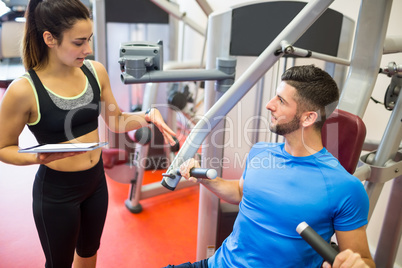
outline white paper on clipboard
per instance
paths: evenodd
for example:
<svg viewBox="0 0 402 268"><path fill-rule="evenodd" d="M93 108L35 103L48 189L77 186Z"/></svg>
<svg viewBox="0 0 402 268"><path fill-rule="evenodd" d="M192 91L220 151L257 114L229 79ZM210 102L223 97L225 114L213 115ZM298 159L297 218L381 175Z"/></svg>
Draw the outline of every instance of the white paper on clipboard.
<svg viewBox="0 0 402 268"><path fill-rule="evenodd" d="M24 153L45 153L66 152L73 152L90 151L107 145L109 143L105 142L95 142L93 143L71 143L51 144L37 145L32 147L21 149L17 152Z"/></svg>

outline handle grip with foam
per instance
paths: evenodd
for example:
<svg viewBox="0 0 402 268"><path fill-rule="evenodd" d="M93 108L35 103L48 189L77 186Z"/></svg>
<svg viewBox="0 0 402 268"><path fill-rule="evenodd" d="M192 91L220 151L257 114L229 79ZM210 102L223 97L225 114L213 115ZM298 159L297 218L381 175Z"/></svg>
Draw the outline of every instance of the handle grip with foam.
<svg viewBox="0 0 402 268"><path fill-rule="evenodd" d="M217 176L217 171L213 169L201 168L194 168L190 170L190 176L192 177L204 179L215 179ZM179 171L177 171L178 175L182 176L181 175Z"/></svg>
<svg viewBox="0 0 402 268"><path fill-rule="evenodd" d="M320 256L324 258L325 261L332 265L338 252L328 243L312 228L305 222L301 222L297 227L296 230L305 241L310 244L310 245Z"/></svg>
<svg viewBox="0 0 402 268"><path fill-rule="evenodd" d="M163 178L162 181L162 185L166 188L170 190L174 190L176 187L181 178L181 174L179 170L175 170L177 171L174 173L166 173L162 174ZM217 176L217 171L213 169L203 168L192 168L190 171L190 176L198 178L207 179L215 179Z"/></svg>

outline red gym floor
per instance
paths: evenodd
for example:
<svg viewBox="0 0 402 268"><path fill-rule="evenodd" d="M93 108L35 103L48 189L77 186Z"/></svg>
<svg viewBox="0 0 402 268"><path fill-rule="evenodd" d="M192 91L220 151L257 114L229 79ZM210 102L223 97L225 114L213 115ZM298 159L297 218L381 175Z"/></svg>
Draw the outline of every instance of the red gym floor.
<svg viewBox="0 0 402 268"><path fill-rule="evenodd" d="M138 214L133 214L125 208L124 203L128 196L129 185L119 183L107 177L109 192L109 205L108 214L98 256L98 268L152 268L163 267L169 264L177 264L189 261L196 261L196 248L198 205L198 186L194 186L140 201L144 210ZM44 267L44 258L34 224L31 207L32 197L32 185L37 166L26 166L22 167L7 165L1 162L0 163L0 268L28 268ZM145 171L145 182L161 181L162 169L155 172ZM25 147L35 143L30 133L25 129L19 143Z"/></svg>

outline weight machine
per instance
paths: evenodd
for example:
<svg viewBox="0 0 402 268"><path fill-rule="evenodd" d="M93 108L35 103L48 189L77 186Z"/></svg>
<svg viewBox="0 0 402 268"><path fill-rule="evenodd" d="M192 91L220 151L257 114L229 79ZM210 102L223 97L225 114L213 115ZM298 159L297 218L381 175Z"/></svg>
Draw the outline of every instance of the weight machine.
<svg viewBox="0 0 402 268"><path fill-rule="evenodd" d="M186 111L181 111L186 106L189 95L185 90L177 89L179 81L186 81L190 79L177 79L180 72L175 70L187 68L188 77L193 76L197 71L193 69L199 68L203 63L183 62L170 62L163 67L163 60L166 56L163 51L163 43L153 44L146 42L126 42L119 49L120 54L119 63L120 67L128 70L131 75L121 74L120 84L130 84L131 77L137 77L142 79L141 83L145 83L142 104L134 106L140 110L146 110L152 107L159 108L166 117L165 121L175 131L177 124L181 124L182 130L188 132L187 125L193 125L190 114L186 114ZM104 162L107 174L113 179L119 182L130 184L129 196L125 203L126 207L133 213L138 213L142 211L140 200L164 193L171 192L157 182L142 185L145 168L142 163L153 160L153 146L162 147L158 150L160 159L154 162L159 162L163 158L165 170L170 163L178 149L178 144L173 149L163 145L163 138L157 145L153 137L158 136L158 130L154 128L150 133L146 127L144 134L151 136L151 143L136 143L134 136L138 131L122 135L116 141L114 135L109 134L109 139L112 148L103 150ZM124 4L129 10L133 3L129 1L118 0L113 11L109 10L111 6L105 1L94 1L95 34L96 38L95 47L96 58L101 61L106 62L106 51L102 44L106 43L104 26L109 21L114 21L116 12L120 16L119 21L138 23L136 20L132 21L124 17L128 15L133 18L132 12L117 12L122 10L115 8ZM154 3L169 14L169 30L175 31L175 25L170 18L178 19L191 28L200 35L204 35L206 30L202 25L181 13L178 6L171 2L154 0ZM173 84L169 94L167 104L158 104L157 97L163 94L163 90L158 83L146 83L150 82L156 82L164 80ZM191 81L226 78L230 76L221 71L205 71L199 78ZM206 10L212 10L205 1L198 0L199 4ZM170 48L167 53L171 59L175 53L171 51L173 42L169 40ZM178 188L182 188L194 185L184 181ZM112 81L115 76L113 68L109 72ZM186 116L180 116L181 122L177 122L177 114ZM131 95L129 94L130 103L129 107L132 111ZM149 74L152 70L152 81L150 81ZM197 90L195 96L193 101L197 101ZM165 72L157 72L164 68ZM123 28L119 24L119 31ZM107 29L112 32L111 28ZM161 16L158 12L157 16Z"/></svg>
<svg viewBox="0 0 402 268"><path fill-rule="evenodd" d="M342 89L339 108L361 117L364 115L379 71L393 77L386 96L388 106L392 108L392 114L377 150L361 158L363 164L356 170L355 175L365 182L365 187L370 199L370 218L374 209L385 181L393 180L390 199L374 260L379 267L391 267L394 263L402 231L401 204L401 194L402 183L401 179L400 146L402 135L400 119L402 116L400 86L401 76L400 65L392 63L383 69L379 67L382 54L402 52L400 38L386 38L386 31L392 4L392 0L370 1L362 1L350 60L345 58L331 57L310 50L300 49L295 44L307 29L320 17L333 1L325 1L310 1L270 43L250 66L225 93L215 90L212 82L206 82L205 107L206 113L203 120L199 121L190 134L169 168L166 175L162 180L162 184L169 189L174 189L180 180L180 176L176 176L174 172L185 160L194 156L199 147L203 146L202 167L214 167L210 159L223 158L223 150L209 145L218 140L220 145L225 144L225 137L218 132L225 128L222 120L245 95L285 53L294 53L298 56L315 57L327 61L349 66L348 76ZM199 217L197 259L205 258L215 243L219 200L201 186ZM215 69L216 57L230 58L227 40L230 40L230 31L221 29L231 24L231 18L240 7L235 8L219 13L213 13L209 16L207 69ZM225 170L218 169L218 173L221 177Z"/></svg>

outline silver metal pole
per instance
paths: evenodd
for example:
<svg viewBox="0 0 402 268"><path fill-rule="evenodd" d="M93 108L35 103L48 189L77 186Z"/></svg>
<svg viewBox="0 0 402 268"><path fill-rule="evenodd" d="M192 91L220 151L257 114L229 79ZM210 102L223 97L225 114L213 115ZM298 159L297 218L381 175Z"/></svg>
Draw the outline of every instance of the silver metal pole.
<svg viewBox="0 0 402 268"><path fill-rule="evenodd" d="M398 99L392 113L379 146L372 163L367 163L376 166L385 166L388 160L393 160L399 148L402 138L402 127L401 123L402 113L402 94L399 94ZM366 181L365 186L367 192L370 199L370 204L369 219L370 219L374 210L376 204L378 200L384 184Z"/></svg>
<svg viewBox="0 0 402 268"><path fill-rule="evenodd" d="M94 40L95 38L94 46L95 50L94 52L95 60L101 62L105 66L107 66L107 62L106 41L106 25L105 4L105 0L93 0L93 9L94 31Z"/></svg>
<svg viewBox="0 0 402 268"><path fill-rule="evenodd" d="M295 55L298 56L306 58L313 58L323 60L323 61L335 63L348 66L350 65L350 60L332 56L304 49L299 48L292 46L286 46L284 50L285 54Z"/></svg>
<svg viewBox="0 0 402 268"><path fill-rule="evenodd" d="M178 19L181 20L197 32L203 36L205 35L205 33L206 29L200 25L195 21L187 17L185 12L181 12L176 4L169 2L165 0L150 0L153 2L168 13L172 15Z"/></svg>
<svg viewBox="0 0 402 268"><path fill-rule="evenodd" d="M196 0L196 1L205 14L208 16L213 12L213 9L212 8L206 0Z"/></svg>
<svg viewBox="0 0 402 268"><path fill-rule="evenodd" d="M394 179L390 197L380 236L379 244L378 244L374 259L377 266L380 267L392 267L395 260L397 250L401 236L402 221L401 206L402 202L401 187L401 182L402 178L400 177ZM402 94L400 93L397 101L390 118L382 139L380 143L376 154L372 163L368 163L377 166L386 166L387 162L394 159L399 148L402 138L402 126L401 122L402 114ZM369 197L370 202L369 219L371 218L376 204L378 200L384 185L382 182L376 182L366 181L365 187Z"/></svg>
<svg viewBox="0 0 402 268"><path fill-rule="evenodd" d="M149 145L144 145L136 144L134 159L132 159L133 163L131 163L135 166L134 170L135 172L134 177L134 181L131 182L131 187L128 199L125 201L125 205L128 210L133 213L138 213L142 211L142 207L139 202L141 197L141 190L144 176L145 168L142 161L148 157L148 153Z"/></svg>
<svg viewBox="0 0 402 268"><path fill-rule="evenodd" d="M259 135L260 121L262 106L263 97L265 78L263 77L258 83L257 89L257 93L255 97L255 104L256 102L255 110L254 114L257 115L257 118L253 120L255 120L254 127L254 131L252 139L251 139L253 144L259 141Z"/></svg>
<svg viewBox="0 0 402 268"><path fill-rule="evenodd" d="M402 230L402 175L394 179L391 190L387 208L383 223L377 248L374 259L377 267L387 267L391 268L394 267L395 261L397 254L399 245L401 240Z"/></svg>
<svg viewBox="0 0 402 268"><path fill-rule="evenodd" d="M358 116L363 117L366 109L378 75L380 63L383 53L384 40L386 33L392 4L392 0L362 0L357 25L348 78L343 88L339 104L339 109L347 111Z"/></svg>

